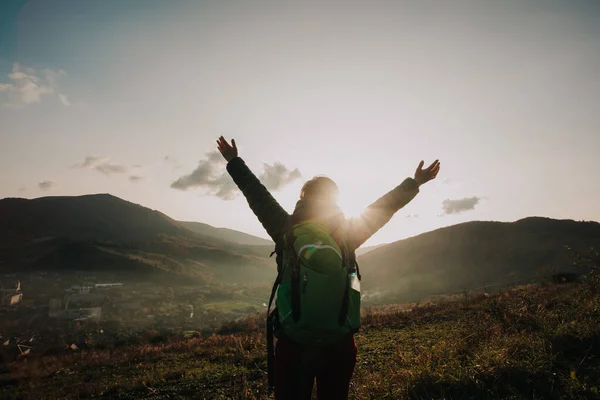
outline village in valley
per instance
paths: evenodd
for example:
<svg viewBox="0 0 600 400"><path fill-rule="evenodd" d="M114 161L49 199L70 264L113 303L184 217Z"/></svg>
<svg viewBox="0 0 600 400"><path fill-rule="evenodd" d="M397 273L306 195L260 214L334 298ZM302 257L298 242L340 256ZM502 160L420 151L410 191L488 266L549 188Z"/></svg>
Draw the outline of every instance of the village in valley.
<svg viewBox="0 0 600 400"><path fill-rule="evenodd" d="M134 343L145 340L152 341L174 335L194 336L218 330L225 321L232 321L257 312L265 307L264 300L257 297L249 301L248 291L253 289L233 286L229 288L198 286L171 286L147 282L129 282L107 281L95 276L86 276L39 272L26 274L5 274L0 282L1 305L0 310L0 351L7 360L14 360L37 354L60 353L78 351L89 348L104 348Z"/></svg>

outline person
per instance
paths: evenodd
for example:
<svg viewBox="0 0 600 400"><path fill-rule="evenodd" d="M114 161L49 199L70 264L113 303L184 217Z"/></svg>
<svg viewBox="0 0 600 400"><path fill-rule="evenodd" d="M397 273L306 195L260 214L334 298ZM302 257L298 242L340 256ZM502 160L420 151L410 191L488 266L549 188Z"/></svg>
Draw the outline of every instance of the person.
<svg viewBox="0 0 600 400"><path fill-rule="evenodd" d="M300 192L300 197L291 216L284 210L239 156L235 140L230 145L222 135L217 141L218 149L227 162L226 169L247 200L249 206L274 242L279 244L289 226L293 226L307 220L320 221L332 232L342 230L349 253L354 257L355 251L390 220L395 213L411 201L418 194L420 186L437 177L441 163L437 160L424 170L424 161L420 162L412 178L407 178L399 185L367 207L359 218L347 220L337 204L339 190L334 181L324 176L318 176L305 182ZM356 362L357 349L353 333L336 343L318 347L305 346L283 335L279 336L275 346L274 363L274 375L275 399L310 399L315 378L317 382L317 396L319 400L348 398L350 382Z"/></svg>

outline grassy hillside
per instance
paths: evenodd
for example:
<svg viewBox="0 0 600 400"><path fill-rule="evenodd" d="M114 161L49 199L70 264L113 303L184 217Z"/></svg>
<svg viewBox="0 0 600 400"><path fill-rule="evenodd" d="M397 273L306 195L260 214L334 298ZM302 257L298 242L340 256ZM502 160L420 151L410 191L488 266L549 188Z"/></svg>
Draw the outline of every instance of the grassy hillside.
<svg viewBox="0 0 600 400"><path fill-rule="evenodd" d="M378 244L380 245L369 246L365 246L361 247L356 250L356 254L357 256L361 256L370 252L374 250L387 245L388 244Z"/></svg>
<svg viewBox="0 0 600 400"><path fill-rule="evenodd" d="M595 222L580 222L542 218L528 218L512 223L490 222L471 222L440 229L387 245L371 251L358 259L363 277L363 288L369 292L386 291L397 293L402 301L413 301L433 294L454 292L499 282L507 282L547 277L553 272L571 271L570 254L563 246L568 245L576 249L584 249L600 245L600 224Z"/></svg>
<svg viewBox="0 0 600 400"><path fill-rule="evenodd" d="M533 399L568 399L597 398L600 392L600 288L597 279L594 285L577 284L543 287L521 287L490 297L482 295L414 309L408 312L397 312L394 308L365 310L362 329L356 337L359 353L350 393L352 399ZM61 355L37 356L33 354L5 364L0 385L0 397L4 399L66 399L89 398L139 399L168 398L228 398L267 399L265 338L263 330L264 314L224 326L215 335L195 334L184 337L157 336L145 339L138 339L138 343Z"/></svg>
<svg viewBox="0 0 600 400"><path fill-rule="evenodd" d="M218 238L193 232L164 214L110 195L102 194L71 197L47 197L30 200L9 198L0 200L0 218L3 222L0 229L0 270L7 271L37 270L52 271L108 272L124 275L134 275L141 279L149 277L188 276L198 282L209 282L215 279L227 283L261 283L273 281L274 268L266 253Z"/></svg>
<svg viewBox="0 0 600 400"><path fill-rule="evenodd" d="M198 222L178 221L181 224L190 230L200 234L243 245L257 246L266 245L271 245L272 241L271 240L262 238L238 231L226 228L217 228L210 225Z"/></svg>
<svg viewBox="0 0 600 400"><path fill-rule="evenodd" d="M0 218L3 222L0 228L0 237L18 240L37 239L47 237L60 237L84 241L89 240L115 242L139 242L156 238L162 235L189 238L208 243L211 239L194 234L171 218L157 211L124 200L108 194L97 194L95 195L48 197L33 199L8 198L0 200Z"/></svg>
<svg viewBox="0 0 600 400"><path fill-rule="evenodd" d="M108 195L103 194L73 197L48 197L30 200L22 199L0 199L0 270L46 270L113 271L141 276L158 272L182 277L187 276L205 283L215 280L227 283L272 283L275 275L275 260L269 257L274 243L239 232L211 227L200 223L180 223L157 211ZM500 282L512 282L546 278L553 272L566 272L570 269L565 245L582 248L600 244L600 224L593 222L580 222L542 218L529 218L512 223L488 222L473 222L452 226L386 245L363 249L359 258L363 280L363 288L374 302L378 293L386 293L380 301L414 301L433 294L454 292Z"/></svg>

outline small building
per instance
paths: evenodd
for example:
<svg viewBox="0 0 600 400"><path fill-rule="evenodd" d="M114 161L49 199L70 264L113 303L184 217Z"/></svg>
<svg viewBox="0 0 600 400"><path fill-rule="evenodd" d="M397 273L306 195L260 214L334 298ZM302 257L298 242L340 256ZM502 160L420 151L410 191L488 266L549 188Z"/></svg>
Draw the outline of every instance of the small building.
<svg viewBox="0 0 600 400"><path fill-rule="evenodd" d="M21 285L20 281L17 281L16 287L12 288L6 288L4 287L0 288L0 304L3 306L15 306L22 301L23 295L21 289Z"/></svg>
<svg viewBox="0 0 600 400"><path fill-rule="evenodd" d="M98 283L100 284L95 284L95 289L105 289L118 288L122 288L124 284L120 283Z"/></svg>
<svg viewBox="0 0 600 400"><path fill-rule="evenodd" d="M4 306L14 306L20 303L22 299L22 293L16 293L14 294L7 294L2 296L1 305Z"/></svg>
<svg viewBox="0 0 600 400"><path fill-rule="evenodd" d="M94 288L94 286L86 285L74 285L69 288L65 289L65 291L69 294L86 294L90 292L90 290Z"/></svg>

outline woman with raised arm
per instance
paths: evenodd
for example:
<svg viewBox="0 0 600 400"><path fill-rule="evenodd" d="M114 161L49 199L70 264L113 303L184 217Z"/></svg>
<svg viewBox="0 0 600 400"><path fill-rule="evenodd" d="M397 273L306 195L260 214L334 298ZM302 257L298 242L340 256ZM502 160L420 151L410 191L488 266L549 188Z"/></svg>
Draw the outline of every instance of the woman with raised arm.
<svg viewBox="0 0 600 400"><path fill-rule="evenodd" d="M310 399L315 378L316 378L318 399L347 399L357 351L353 336L360 324L360 292L356 295L358 268L355 259L355 251L390 220L394 214L414 198L422 185L436 177L441 167L438 159L425 169L422 160L411 178L407 178L400 184L366 208L360 217L347 220L337 205L338 187L330 178L315 177L304 184L292 215L284 210L239 156L235 140L230 144L221 136L217 141L219 151L227 162L227 170L247 200L250 207L276 245L278 273L271 300L277 288L277 308L273 313L275 335L278 339L275 347L274 362L274 379L269 379L270 386L275 385L275 399Z"/></svg>

